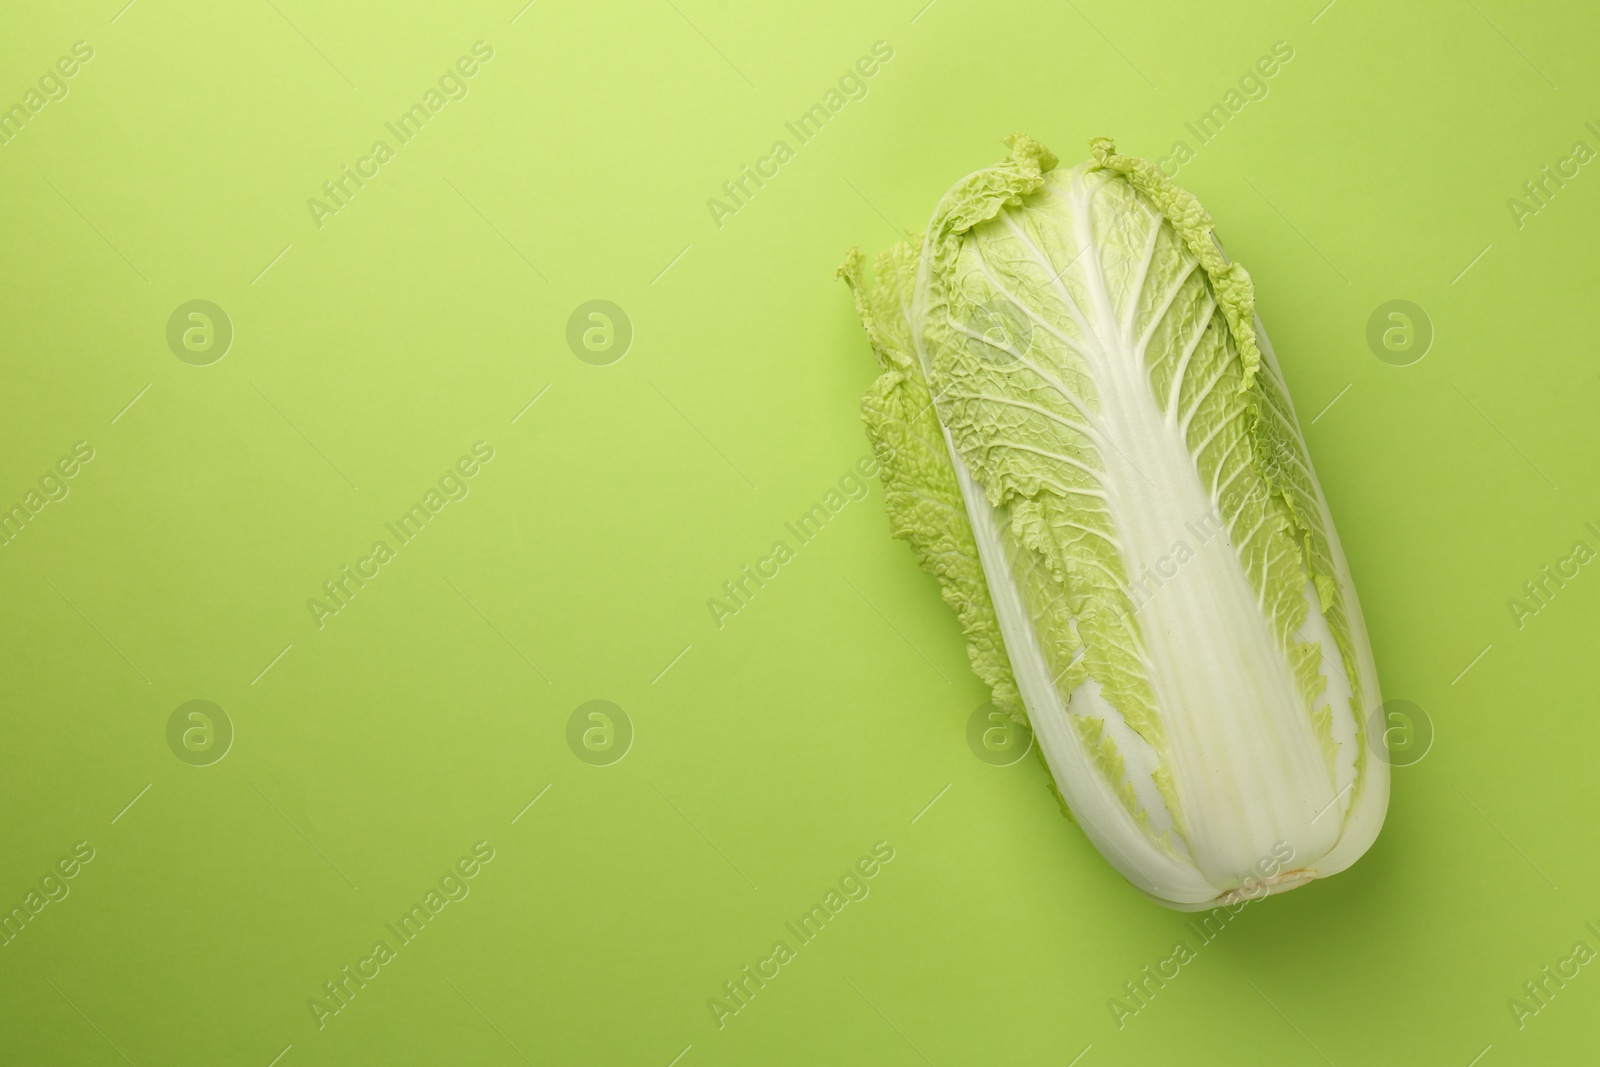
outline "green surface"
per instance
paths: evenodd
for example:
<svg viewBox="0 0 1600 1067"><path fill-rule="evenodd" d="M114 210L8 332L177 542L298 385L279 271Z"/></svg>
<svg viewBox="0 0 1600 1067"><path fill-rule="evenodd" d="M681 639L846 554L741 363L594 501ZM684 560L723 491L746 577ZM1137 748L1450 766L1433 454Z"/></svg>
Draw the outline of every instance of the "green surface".
<svg viewBox="0 0 1600 1067"><path fill-rule="evenodd" d="M1505 3L1144 5L751 5L675 0L614 9L557 2L379 5L7 4L0 41L0 105L28 113L0 139L0 303L7 405L0 427L0 507L39 508L0 551L5 772L0 908L39 906L0 949L0 1062L26 1064L674 1063L1201 1063L1539 1065L1593 1058L1600 977L1540 978L1600 939L1593 652L1600 586L1574 542L1600 550L1594 242L1600 231L1600 175L1577 160L1536 213L1507 206L1543 168L1600 146L1592 11ZM1230 253L1248 265L1355 574L1387 696L1414 702L1436 732L1423 760L1396 769L1389 825L1351 871L1244 910L1209 940L1126 885L1058 811L1035 759L994 767L968 746L968 719L984 698L954 620L903 544L888 539L879 486L852 479L866 450L856 404L876 370L835 267L852 244L873 250L922 225L940 194L1020 128L1076 163L1099 133L1152 160L1190 143L1178 178L1212 210ZM1392 299L1424 308L1434 338L1420 363L1368 348L1368 317ZM569 316L588 300L613 301L632 324L624 359L594 353L567 343ZM168 347L168 318L196 299L221 306L234 332L225 356ZM1207 144L1186 130L1282 40L1294 54ZM893 52L806 144L785 130L881 40ZM707 602L782 539L794 555L720 628ZM1190 957L1121 1027L1107 1003L1183 941ZM481 41L493 54L444 82L438 112L405 144L386 130ZM234 736L220 762L187 717L195 699L221 706ZM778 172L731 214L706 203L747 164ZM779 969L736 1015L707 1008L747 966ZM346 565L377 570L335 615L307 608ZM786 928L840 885L857 896L805 944ZM306 206L347 165L377 168L333 215ZM336 1015L308 1006L348 966L372 974ZM1549 564L1577 574L1519 615L1508 603ZM409 544L386 529L433 488L440 509ZM785 529L838 486L838 510L806 545ZM433 890L439 910L409 943L388 930ZM79 40L94 53L71 74L27 96Z"/></svg>

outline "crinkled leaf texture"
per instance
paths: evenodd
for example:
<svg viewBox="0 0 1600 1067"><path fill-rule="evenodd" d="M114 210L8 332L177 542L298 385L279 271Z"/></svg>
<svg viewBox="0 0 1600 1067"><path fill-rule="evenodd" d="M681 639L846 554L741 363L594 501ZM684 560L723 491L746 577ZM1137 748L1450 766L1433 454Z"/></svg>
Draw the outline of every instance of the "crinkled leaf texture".
<svg viewBox="0 0 1600 1067"><path fill-rule="evenodd" d="M1256 315L1250 276L1222 252L1204 208L1145 161L1121 156L1107 139L1091 142L1092 160L1065 171L1043 145L1016 134L1010 159L962 179L938 205L926 234L879 255L870 284L855 250L842 268L883 372L863 401L864 422L879 458L893 534L907 540L962 622L973 667L1000 708L1029 722L1064 803L1102 854L1136 887L1166 905L1192 911L1296 886L1349 867L1374 841L1388 805L1388 767L1366 726L1380 700L1376 673L1354 588L1278 365Z"/></svg>

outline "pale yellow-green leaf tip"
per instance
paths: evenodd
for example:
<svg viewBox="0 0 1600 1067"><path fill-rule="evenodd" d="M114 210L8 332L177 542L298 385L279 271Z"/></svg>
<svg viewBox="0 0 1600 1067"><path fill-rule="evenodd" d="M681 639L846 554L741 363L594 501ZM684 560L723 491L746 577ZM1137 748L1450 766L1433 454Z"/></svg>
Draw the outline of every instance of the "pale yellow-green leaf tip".
<svg viewBox="0 0 1600 1067"><path fill-rule="evenodd" d="M1015 132L1003 140L1012 153L1012 161L1022 167L1033 170L1040 174L1047 173L1058 165L1059 159L1051 150L1025 133Z"/></svg>

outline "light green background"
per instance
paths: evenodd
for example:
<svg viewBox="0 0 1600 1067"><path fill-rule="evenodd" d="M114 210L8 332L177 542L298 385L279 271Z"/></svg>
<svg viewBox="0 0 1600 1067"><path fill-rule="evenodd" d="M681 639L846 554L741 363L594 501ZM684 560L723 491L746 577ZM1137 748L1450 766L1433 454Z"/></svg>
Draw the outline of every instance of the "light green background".
<svg viewBox="0 0 1600 1067"><path fill-rule="evenodd" d="M1491 0L1267 4L890 2L742 6L722 0L324 5L292 0L9 3L0 33L0 105L10 107L79 39L95 56L0 152L0 340L4 363L0 503L9 508L79 439L96 456L0 555L4 772L0 905L10 909L80 840L97 854L0 954L0 1061L9 1064L754 1064L1435 1064L1588 1063L1600 1032L1600 973L1586 967L1519 1031L1506 1002L1600 923L1594 652L1600 583L1590 564L1519 630L1506 601L1600 523L1596 271L1600 170L1588 165L1519 229L1505 203L1600 121L1592 10ZM1126 885L1057 811L1036 760L993 768L968 750L965 723L982 698L951 614L887 526L875 484L719 631L705 603L868 453L855 410L874 367L834 268L852 244L873 251L922 224L942 191L1024 129L1074 163L1093 134L1157 159L1278 40L1295 56L1182 172L1254 278L1307 434L1360 589L1386 693L1423 707L1437 734L1423 762L1396 770L1388 825L1351 871L1246 910L1120 1031L1106 1002L1192 931ZM479 439L496 450L469 488L320 630L305 605ZM880 39L893 61L720 230L705 204ZM706 1005L879 840L895 859L722 1030ZM323 1029L306 1005L479 840L496 858ZM495 57L320 230L305 204L480 39ZM166 744L168 716L193 698L221 704L237 729L231 752L211 767L186 766ZM1367 316L1391 298L1419 303L1437 331L1425 360L1395 368L1367 349ZM220 363L191 367L167 349L167 317L194 298L222 305L237 333ZM591 298L623 306L636 334L621 362L593 367L567 349L567 316ZM637 735L620 763L586 766L566 745L568 716L592 698L622 706Z"/></svg>

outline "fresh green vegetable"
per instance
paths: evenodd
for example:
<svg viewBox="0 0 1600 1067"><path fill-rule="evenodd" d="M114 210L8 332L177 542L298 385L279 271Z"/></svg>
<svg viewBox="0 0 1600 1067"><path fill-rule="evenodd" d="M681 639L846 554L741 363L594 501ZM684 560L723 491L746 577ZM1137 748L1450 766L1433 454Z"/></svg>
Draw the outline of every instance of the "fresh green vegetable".
<svg viewBox="0 0 1600 1067"><path fill-rule="evenodd" d="M927 232L878 256L869 286L856 250L841 268L883 371L862 402L867 431L878 453L894 536L905 538L961 619L974 669L1001 708L1030 724L1061 796L1094 845L1137 888L1170 907L1193 910L1293 887L1349 867L1373 842L1388 806L1388 765L1368 721L1380 704L1377 676L1354 588L1280 371L1255 311L1251 277L1221 251L1204 208L1146 161L1118 155L1108 139L1091 142L1092 160L1066 171L1037 141L1014 135L1011 159L960 180L935 209Z"/></svg>

